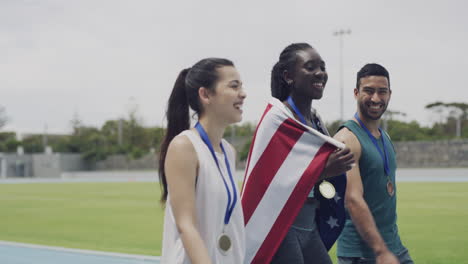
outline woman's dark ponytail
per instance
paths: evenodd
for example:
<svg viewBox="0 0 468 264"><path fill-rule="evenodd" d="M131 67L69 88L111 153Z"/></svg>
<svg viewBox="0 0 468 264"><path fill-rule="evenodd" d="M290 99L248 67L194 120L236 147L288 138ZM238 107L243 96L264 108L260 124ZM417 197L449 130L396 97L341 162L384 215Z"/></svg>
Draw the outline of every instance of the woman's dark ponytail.
<svg viewBox="0 0 468 264"><path fill-rule="evenodd" d="M186 77L190 69L190 68L181 71L177 78L169 99L166 113L167 121L167 129L166 134L160 148L159 165L159 173L160 183L162 186L163 192L161 196L161 201L165 202L168 194L167 181L165 175L165 161L167 152L169 145L173 138L183 131L190 127L189 106L186 93Z"/></svg>
<svg viewBox="0 0 468 264"><path fill-rule="evenodd" d="M273 68L272 70L271 77L271 90L272 96L282 101L286 100L290 93L289 85L286 82L283 77L282 72L284 70L280 62L277 62Z"/></svg>

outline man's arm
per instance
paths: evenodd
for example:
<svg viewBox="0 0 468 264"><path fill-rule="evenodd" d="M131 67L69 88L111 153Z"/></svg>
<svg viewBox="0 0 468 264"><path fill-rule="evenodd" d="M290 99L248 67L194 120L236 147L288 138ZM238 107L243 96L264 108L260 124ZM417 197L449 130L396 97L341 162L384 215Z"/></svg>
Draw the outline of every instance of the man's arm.
<svg viewBox="0 0 468 264"><path fill-rule="evenodd" d="M346 128L342 128L335 136L336 139L345 143L347 147L349 147L357 162L353 168L347 172L347 183L345 199L345 205L351 217L352 221L361 237L373 251L376 257L376 263L380 264L381 263L399 263L396 257L388 249L378 230L369 208L363 196L364 192L360 173L359 162L361 155L361 146L359 141L353 133Z"/></svg>

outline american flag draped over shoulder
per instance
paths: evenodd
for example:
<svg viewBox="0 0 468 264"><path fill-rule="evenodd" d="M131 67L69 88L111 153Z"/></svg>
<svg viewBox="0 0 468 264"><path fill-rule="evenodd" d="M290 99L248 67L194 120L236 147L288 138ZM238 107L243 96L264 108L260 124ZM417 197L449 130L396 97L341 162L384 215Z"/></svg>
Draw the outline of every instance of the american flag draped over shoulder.
<svg viewBox="0 0 468 264"><path fill-rule="evenodd" d="M276 252L294 220L302 207L309 193L317 181L324 168L329 155L338 147L343 148L343 144L299 122L294 117L279 100L272 97L256 129L248 158L241 200L244 214L246 230L246 257L244 263L269 263ZM327 249L330 249L343 229L345 219L344 204L344 194L346 186L346 177L344 174L329 180L334 186L337 194L333 199L327 199L319 195L315 195L320 202L320 207L317 212L317 223L321 237Z"/></svg>

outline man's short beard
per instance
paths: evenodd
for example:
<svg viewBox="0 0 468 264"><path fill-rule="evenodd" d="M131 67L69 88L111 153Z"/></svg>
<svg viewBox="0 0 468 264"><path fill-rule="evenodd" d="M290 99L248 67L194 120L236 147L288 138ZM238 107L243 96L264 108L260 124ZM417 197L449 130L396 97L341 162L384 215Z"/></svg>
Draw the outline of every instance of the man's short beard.
<svg viewBox="0 0 468 264"><path fill-rule="evenodd" d="M359 103L359 107L361 115L367 119L370 119L376 121L380 119L385 112L387 108L387 104L386 106L385 104L382 112L378 117L370 116L367 112L368 108L369 109L365 104L366 103Z"/></svg>

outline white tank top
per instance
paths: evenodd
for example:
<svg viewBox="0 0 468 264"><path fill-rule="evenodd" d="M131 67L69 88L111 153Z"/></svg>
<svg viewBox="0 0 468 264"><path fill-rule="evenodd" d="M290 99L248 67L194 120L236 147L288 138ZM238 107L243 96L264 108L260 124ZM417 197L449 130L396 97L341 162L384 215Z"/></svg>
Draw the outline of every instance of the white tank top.
<svg viewBox="0 0 468 264"><path fill-rule="evenodd" d="M227 192L219 171L210 151L196 131L187 130L178 135L186 135L193 145L198 157L199 166L195 192L196 214L198 226L198 230L211 258L213 264L238 264L244 262L245 250L244 219L241 206L240 197L236 186L237 201L228 225L224 226L224 220L228 199ZM170 202L170 193L167 200L165 212L161 264L187 264L191 263L186 253L178 231L175 222ZM217 247L217 240L223 231L231 238L232 244L231 250L224 256ZM219 165L232 194L231 186L223 154L216 153ZM235 169L235 163L233 150L223 138L222 143L227 155L231 169ZM234 177L236 171L232 171ZM235 177L234 182L237 184Z"/></svg>

